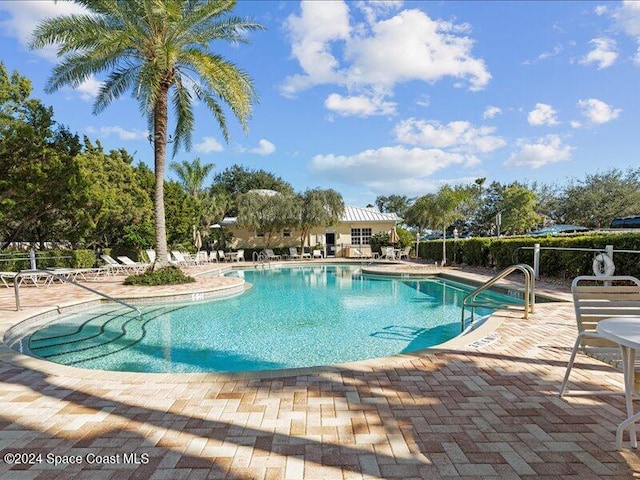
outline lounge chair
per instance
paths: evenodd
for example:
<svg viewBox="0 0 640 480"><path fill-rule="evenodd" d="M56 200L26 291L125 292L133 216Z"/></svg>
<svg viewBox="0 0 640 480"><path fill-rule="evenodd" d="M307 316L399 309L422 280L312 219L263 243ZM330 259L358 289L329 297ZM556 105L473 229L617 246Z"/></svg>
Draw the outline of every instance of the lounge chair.
<svg viewBox="0 0 640 480"><path fill-rule="evenodd" d="M289 258L294 259L300 259L300 255L297 252L297 248L295 247L290 247L289 250Z"/></svg>
<svg viewBox="0 0 640 480"><path fill-rule="evenodd" d="M241 261L245 261L244 253L244 249L241 249L236 252L236 256L235 260L239 262Z"/></svg>
<svg viewBox="0 0 640 480"><path fill-rule="evenodd" d="M156 259L156 254L155 250L151 249L147 249L146 252L148 259L151 264L155 263Z"/></svg>
<svg viewBox="0 0 640 480"><path fill-rule="evenodd" d="M192 260L190 256L187 257L183 252L177 251L171 251L171 254L174 258L176 264L177 262L177 265L184 266L189 266L194 265L197 263L193 260Z"/></svg>
<svg viewBox="0 0 640 480"><path fill-rule="evenodd" d="M137 262L134 261L127 256L119 256L118 255L117 260L123 264L128 266L132 268L132 270L136 273L140 273L146 269L149 265L150 264L145 264Z"/></svg>
<svg viewBox="0 0 640 480"><path fill-rule="evenodd" d="M322 251L323 250L318 249L314 249L312 254L313 258L323 258Z"/></svg>
<svg viewBox="0 0 640 480"><path fill-rule="evenodd" d="M618 345L601 337L597 332L598 321L612 317L637 317L640 322L640 280L630 276L577 276L572 283L572 290L578 331L578 335L574 344L560 391L560 396L567 394L567 385L577 352L581 348L585 351L590 350L595 357L606 358L618 361L620 357ZM601 394L604 392L578 392L574 391L570 393L595 394Z"/></svg>
<svg viewBox="0 0 640 480"><path fill-rule="evenodd" d="M8 282L9 281L13 282L17 274L17 272L0 272L0 280L8 289L10 286Z"/></svg>
<svg viewBox="0 0 640 480"><path fill-rule="evenodd" d="M264 252L268 260L280 260L282 259L281 255L275 255L272 249L265 249Z"/></svg>
<svg viewBox="0 0 640 480"><path fill-rule="evenodd" d="M101 257L103 261L104 261L109 273L113 273L114 275L121 274L130 274L135 272L135 269L131 266L125 265L117 261L110 256L102 253Z"/></svg>
<svg viewBox="0 0 640 480"><path fill-rule="evenodd" d="M301 254L301 258L304 259L311 259L311 253L305 250L305 248L303 248Z"/></svg>

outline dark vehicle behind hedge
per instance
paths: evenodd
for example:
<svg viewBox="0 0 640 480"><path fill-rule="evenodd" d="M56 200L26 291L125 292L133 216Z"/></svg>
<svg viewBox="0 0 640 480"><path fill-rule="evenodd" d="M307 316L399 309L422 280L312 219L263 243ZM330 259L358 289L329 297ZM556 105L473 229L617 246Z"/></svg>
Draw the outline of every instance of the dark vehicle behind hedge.
<svg viewBox="0 0 640 480"><path fill-rule="evenodd" d="M640 228L640 216L632 216L630 217L618 218L614 219L611 223L610 228Z"/></svg>

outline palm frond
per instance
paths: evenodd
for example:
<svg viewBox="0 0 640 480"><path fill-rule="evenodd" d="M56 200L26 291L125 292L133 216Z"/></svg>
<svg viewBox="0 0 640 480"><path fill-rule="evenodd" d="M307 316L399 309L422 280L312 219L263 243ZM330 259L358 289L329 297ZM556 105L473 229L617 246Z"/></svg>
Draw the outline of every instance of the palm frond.
<svg viewBox="0 0 640 480"><path fill-rule="evenodd" d="M140 66L136 65L129 68L114 70L109 76L101 88L94 104L93 112L97 114L104 110L111 102L119 97L135 83Z"/></svg>
<svg viewBox="0 0 640 480"><path fill-rule="evenodd" d="M192 107L192 100L191 95L187 88L183 84L182 80L178 75L173 91L172 100L173 108L177 115L176 126L174 132L173 157L175 156L181 144L184 144L186 150L190 150L191 146L191 134L194 124L194 117Z"/></svg>

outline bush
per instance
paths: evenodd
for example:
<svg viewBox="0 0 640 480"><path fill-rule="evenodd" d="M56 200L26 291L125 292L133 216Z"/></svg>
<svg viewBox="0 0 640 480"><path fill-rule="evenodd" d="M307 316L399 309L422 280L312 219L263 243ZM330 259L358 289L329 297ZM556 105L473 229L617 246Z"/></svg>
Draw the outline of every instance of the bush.
<svg viewBox="0 0 640 480"><path fill-rule="evenodd" d="M148 270L142 274L132 275L126 278L124 282L125 285L149 286L168 285L173 285L191 283L195 282L194 278L186 275L178 268L174 266L168 266L154 271Z"/></svg>
<svg viewBox="0 0 640 480"><path fill-rule="evenodd" d="M485 267L494 266L501 269L516 263L526 263L533 266L533 247L537 242L542 247L560 248L603 249L607 245L613 245L614 250L640 251L640 233L602 233L594 234L554 237L536 237L492 238L487 237L453 240L447 240L447 262L452 265L454 254L458 263ZM542 249L540 256L540 276L571 278L580 275L591 275L593 259L597 252L584 251L546 250ZM627 275L640 276L640 253L618 252L614 256L616 275ZM420 242L419 256L430 261L440 261L442 254L442 240Z"/></svg>

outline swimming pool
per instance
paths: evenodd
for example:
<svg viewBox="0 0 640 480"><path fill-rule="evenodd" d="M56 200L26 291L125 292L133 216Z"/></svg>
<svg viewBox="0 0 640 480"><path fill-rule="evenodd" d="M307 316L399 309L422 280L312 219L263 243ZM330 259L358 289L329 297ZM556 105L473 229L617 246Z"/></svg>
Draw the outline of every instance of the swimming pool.
<svg viewBox="0 0 640 480"><path fill-rule="evenodd" d="M55 318L30 336L27 345L33 355L58 363L92 369L137 372L236 372L327 365L415 351L442 343L460 334L461 300L473 287L437 277L421 279L383 277L363 275L358 265L316 265L237 271L230 274L242 276L254 286L242 295L230 299L178 305L148 305L143 307L143 318L124 308L104 305L96 308ZM497 304L521 304L521 300L504 294L487 292L487 297ZM476 309L476 315L489 314L490 309Z"/></svg>

